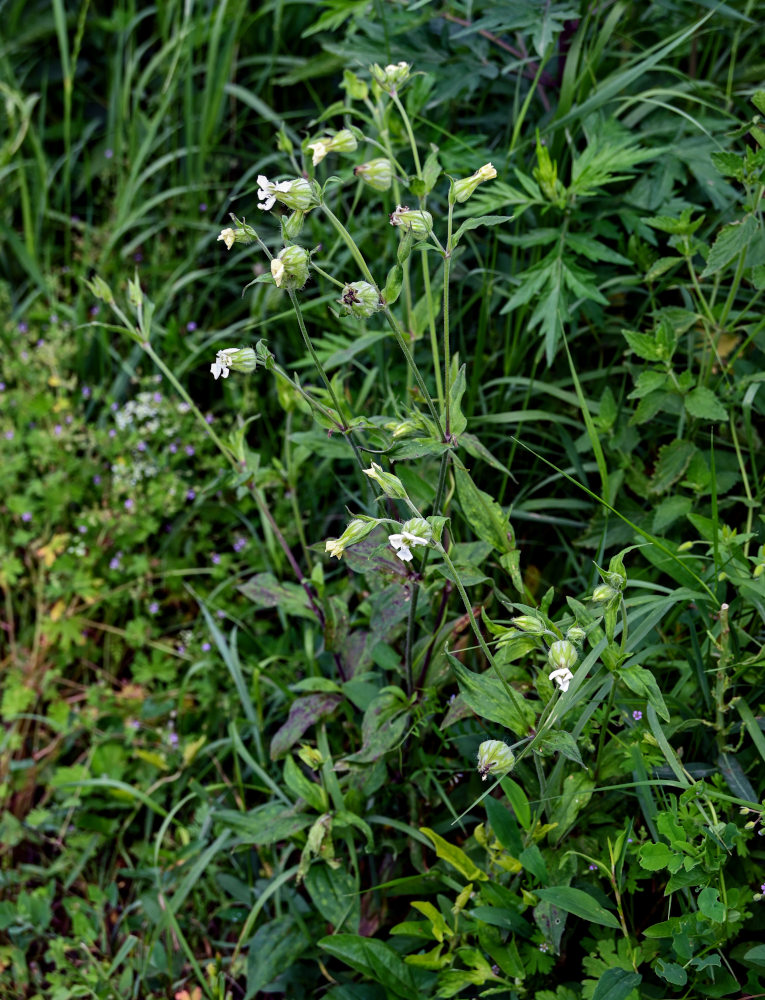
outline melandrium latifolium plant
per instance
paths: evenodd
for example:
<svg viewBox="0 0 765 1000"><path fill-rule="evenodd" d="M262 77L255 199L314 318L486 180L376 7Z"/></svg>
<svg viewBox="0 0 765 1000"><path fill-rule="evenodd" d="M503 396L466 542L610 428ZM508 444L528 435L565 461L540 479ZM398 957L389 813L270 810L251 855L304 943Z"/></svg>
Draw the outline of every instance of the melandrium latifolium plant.
<svg viewBox="0 0 765 1000"><path fill-rule="evenodd" d="M269 481L246 437L256 414L241 412L228 436L209 426L196 402L151 342L152 305L135 277L128 286L131 314L121 309L108 285L96 277L89 286L181 396L228 463L238 503L252 502L293 575L287 582L263 571L238 588L258 606L307 624L302 651L314 668L289 686L290 712L272 735L269 763L284 769L272 779L261 751L252 771L268 799L245 813L222 808L209 821L240 832L246 846L286 851L279 875L264 861L263 893L239 937L230 968L241 973L240 944L249 939L248 997L270 984L256 955L277 942L282 968L312 947L340 973L326 995L332 1000L495 995L553 1000L636 1000L643 996L726 996L739 987L728 952L756 915L763 894L746 882L762 861L763 806L735 754L747 738L763 753L761 727L736 686L762 667L763 549L755 546L754 493L745 474L747 530L740 534L720 521L715 477L696 421L728 419L716 375L728 376L719 338L745 279L761 283L762 165L756 154L718 159L717 167L746 187L742 215L705 244L691 210L642 217L629 244L653 307L623 334L629 356L619 377L634 375L636 411L619 410L610 381L598 406L586 402L567 339L569 305L610 303L581 260L633 266L600 238L612 228L579 208L650 155L617 122L587 120L591 142L571 155L568 172L537 134L530 174L516 166L517 189L488 161L445 172L443 150L420 142L405 96L424 78L404 61L343 74L345 99L322 114L300 146L280 130L278 181L258 173L252 203L216 236L227 264L256 272L244 291L291 310L307 356L294 359L276 337L229 342L207 362L215 391L228 391L237 376L274 377L280 407L313 420L312 430L285 433L303 452L296 506L319 469L343 484L345 512L328 511L321 536L289 542L264 496ZM582 557L581 585L538 590L522 558L508 507L481 486L509 472L487 445L487 428L466 412L472 363L454 351L455 272L465 281L467 251L478 252L489 228L498 241L523 214L531 222L528 246L552 248L514 274L499 314L522 313L536 360L564 351L574 380L566 402L580 405L601 490L587 484L577 447L535 458L595 501L596 558ZM376 796L388 784L406 804L406 820L395 819L416 875L396 879L387 818L376 811ZM379 934L358 900L402 886L412 905L397 907ZM733 457L744 467L738 433L749 434L757 377L751 372L729 428ZM642 458L635 428L659 414L671 415L673 439ZM682 264L690 275L684 309L663 301L653 282ZM463 780L466 758L480 784L461 814L450 800L449 784ZM692 730L713 760L709 768L683 756L677 738ZM253 925L276 890L288 892L289 916L277 908L256 931ZM697 535L677 541L661 533L685 514ZM654 517L639 516L627 491L658 498ZM763 955L744 937L735 956L756 971ZM729 267L735 272L726 292L703 285ZM693 512L690 497L713 497L711 518ZM431 820L429 795L445 807L449 820ZM306 898L311 902L316 940L305 936ZM574 936L585 957L571 970L570 943ZM677 584L673 590L645 571L646 562ZM363 374L356 357L374 356L373 378ZM654 249L657 231L669 236L666 257ZM700 690L702 720L685 708ZM237 660L219 639L240 687ZM555 971L555 990L539 989Z"/></svg>

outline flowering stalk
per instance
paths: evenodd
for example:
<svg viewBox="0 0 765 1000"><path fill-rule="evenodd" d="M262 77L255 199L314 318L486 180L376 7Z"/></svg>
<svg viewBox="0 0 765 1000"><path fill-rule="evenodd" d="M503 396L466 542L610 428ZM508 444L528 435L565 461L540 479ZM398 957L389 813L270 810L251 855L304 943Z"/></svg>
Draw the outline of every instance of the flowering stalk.
<svg viewBox="0 0 765 1000"><path fill-rule="evenodd" d="M449 322L449 289L451 248L453 221L453 205L450 197L448 205L448 216L446 248L443 259L443 322L444 348L444 413L445 433L444 440L449 443L451 435L450 429L451 389L450 329Z"/></svg>

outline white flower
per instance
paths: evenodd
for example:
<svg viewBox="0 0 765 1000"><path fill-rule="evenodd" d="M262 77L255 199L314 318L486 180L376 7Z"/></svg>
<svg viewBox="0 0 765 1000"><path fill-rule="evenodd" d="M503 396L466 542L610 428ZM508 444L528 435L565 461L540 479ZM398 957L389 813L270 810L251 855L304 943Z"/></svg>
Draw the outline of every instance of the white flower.
<svg viewBox="0 0 765 1000"><path fill-rule="evenodd" d="M418 536L407 531L403 531L402 533L390 535L388 540L395 551L397 556L403 561L411 561L413 557L410 546L427 545L428 543L427 539Z"/></svg>
<svg viewBox="0 0 765 1000"><path fill-rule="evenodd" d="M331 147L331 140L325 139L320 139L315 142L308 144L308 149L312 150L312 162L314 166L318 165L327 155L330 151Z"/></svg>
<svg viewBox="0 0 765 1000"><path fill-rule="evenodd" d="M259 189L258 192L258 199L264 203L257 206L264 210L270 210L273 206L276 200L276 196L275 192L289 192L293 183L289 181L279 182L271 182L263 175L259 175L257 179Z"/></svg>
<svg viewBox="0 0 765 1000"><path fill-rule="evenodd" d="M230 348L218 351L215 362L211 365L211 372L216 380L220 377L227 378L231 362L231 357L238 352L239 348Z"/></svg>
<svg viewBox="0 0 765 1000"><path fill-rule="evenodd" d="M567 667L562 667L552 671L549 675L549 679L557 684L562 692L567 692L570 683L573 678L573 674Z"/></svg>
<svg viewBox="0 0 765 1000"><path fill-rule="evenodd" d="M227 250L231 249L235 242L235 231L231 228L227 228L222 230L217 239L219 241L223 240L226 246Z"/></svg>
<svg viewBox="0 0 765 1000"><path fill-rule="evenodd" d="M283 262L280 258L276 257L271 260L270 269L276 285L277 287L281 286L285 270L285 266Z"/></svg>

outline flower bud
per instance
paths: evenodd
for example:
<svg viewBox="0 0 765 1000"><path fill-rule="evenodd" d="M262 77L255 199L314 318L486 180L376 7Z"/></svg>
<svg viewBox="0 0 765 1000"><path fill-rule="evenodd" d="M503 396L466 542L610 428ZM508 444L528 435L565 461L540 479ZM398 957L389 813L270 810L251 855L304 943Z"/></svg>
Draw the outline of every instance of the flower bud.
<svg viewBox="0 0 765 1000"><path fill-rule="evenodd" d="M227 250L231 249L236 242L250 243L250 238L243 228L233 228L229 227L222 230L217 238L217 241L223 241Z"/></svg>
<svg viewBox="0 0 765 1000"><path fill-rule="evenodd" d="M579 626L573 626L566 632L566 639L570 642L580 644L586 637L586 631Z"/></svg>
<svg viewBox="0 0 765 1000"><path fill-rule="evenodd" d="M274 204L278 200L291 209L305 211L316 206L318 202L310 182L304 178L297 178L291 181L271 182L263 175L258 175L258 195L259 203L258 207L264 210L270 210Z"/></svg>
<svg viewBox="0 0 765 1000"><path fill-rule="evenodd" d="M379 157L359 165L354 168L354 174L377 191L385 191L390 188L392 180L392 166L390 160L383 157Z"/></svg>
<svg viewBox="0 0 765 1000"><path fill-rule="evenodd" d="M331 147L332 151L342 153L354 152L357 148L357 139L349 129L341 129L331 137Z"/></svg>
<svg viewBox="0 0 765 1000"><path fill-rule="evenodd" d="M501 741L495 740L489 740L481 743L478 750L478 772L484 782L489 774L503 775L511 770L515 761L515 756L508 745Z"/></svg>
<svg viewBox="0 0 765 1000"><path fill-rule="evenodd" d="M370 468L363 470L366 475L377 483L383 490L386 496L395 499L406 499L407 495L406 491L399 478L392 474L384 472L380 466L373 462Z"/></svg>
<svg viewBox="0 0 765 1000"><path fill-rule="evenodd" d="M546 630L544 624L534 617L530 615L522 615L512 619L510 623L514 629L533 635L542 635Z"/></svg>
<svg viewBox="0 0 765 1000"><path fill-rule="evenodd" d="M617 595L617 591L607 584L602 583L593 589L592 600L597 603L606 603L611 601Z"/></svg>
<svg viewBox="0 0 765 1000"><path fill-rule="evenodd" d="M345 69L343 73L343 82L341 86L345 89L349 98L353 100L365 100L368 95L368 88L365 82L361 80L349 69Z"/></svg>
<svg viewBox="0 0 765 1000"><path fill-rule="evenodd" d="M339 302L345 314L360 318L365 318L371 316L381 308L380 295L374 286L364 281L358 281L345 285L342 296Z"/></svg>
<svg viewBox="0 0 765 1000"><path fill-rule="evenodd" d="M411 65L403 61L396 64L390 64L382 68L377 64L373 64L370 68L371 75L383 90L389 93L397 91L409 78Z"/></svg>
<svg viewBox="0 0 765 1000"><path fill-rule="evenodd" d="M569 640L559 640L551 644L548 656L548 663L555 668L569 671L576 663L578 659L578 653L574 645Z"/></svg>
<svg viewBox="0 0 765 1000"><path fill-rule="evenodd" d="M411 210L406 206L399 206L390 216L390 225L408 228L416 239L426 239L432 230L433 219L429 212L420 210Z"/></svg>
<svg viewBox="0 0 765 1000"><path fill-rule="evenodd" d="M487 163L469 177L460 179L454 182L451 194L451 198L458 203L463 203L473 194L479 184L490 179L496 178L497 172L491 163Z"/></svg>
<svg viewBox="0 0 765 1000"><path fill-rule="evenodd" d="M297 245L292 245L282 249L277 257L273 258L271 262L271 272L277 286L289 289L300 289L306 284L309 275L308 270L309 257L308 253L304 248Z"/></svg>
<svg viewBox="0 0 765 1000"><path fill-rule="evenodd" d="M317 748L304 744L297 750L297 755L301 761L316 772L325 762L323 755Z"/></svg>
<svg viewBox="0 0 765 1000"><path fill-rule="evenodd" d="M93 279L86 282L87 286L95 297L109 304L114 303L114 298L113 293L109 285L98 275L94 275Z"/></svg>
<svg viewBox="0 0 765 1000"><path fill-rule="evenodd" d="M342 558L345 548L362 540L369 535L379 522L373 518L355 518L347 527L339 539L327 539L325 547L325 551L335 558Z"/></svg>
<svg viewBox="0 0 765 1000"><path fill-rule="evenodd" d="M295 240L299 235L302 229L305 217L305 213L300 210L296 210L287 218L282 220L282 232L285 240Z"/></svg>

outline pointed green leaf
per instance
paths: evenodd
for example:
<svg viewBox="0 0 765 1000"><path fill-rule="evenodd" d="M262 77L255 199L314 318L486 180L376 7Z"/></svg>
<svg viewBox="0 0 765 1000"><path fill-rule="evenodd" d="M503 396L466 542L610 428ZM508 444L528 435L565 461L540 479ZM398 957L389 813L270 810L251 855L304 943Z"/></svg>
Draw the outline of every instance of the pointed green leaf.
<svg viewBox="0 0 765 1000"><path fill-rule="evenodd" d="M421 826L420 831L430 839L438 857L445 861L459 872L468 881L488 881L487 873L477 867L462 849L450 843L430 828Z"/></svg>
<svg viewBox="0 0 765 1000"><path fill-rule="evenodd" d="M553 904L559 909L572 914L590 922L615 929L619 929L620 925L616 917L586 892L569 886L559 886L535 890L536 896Z"/></svg>

